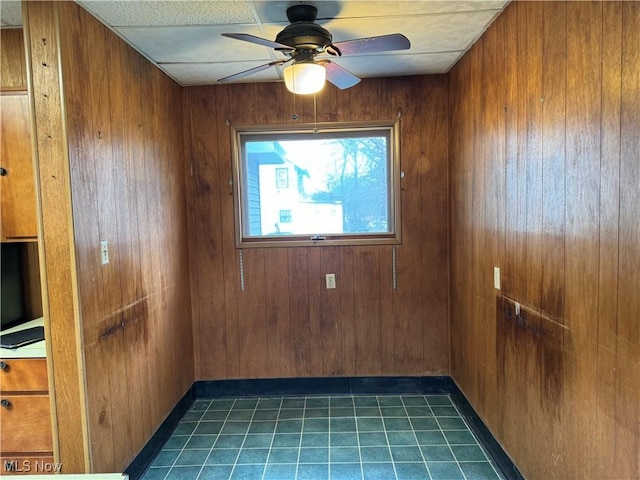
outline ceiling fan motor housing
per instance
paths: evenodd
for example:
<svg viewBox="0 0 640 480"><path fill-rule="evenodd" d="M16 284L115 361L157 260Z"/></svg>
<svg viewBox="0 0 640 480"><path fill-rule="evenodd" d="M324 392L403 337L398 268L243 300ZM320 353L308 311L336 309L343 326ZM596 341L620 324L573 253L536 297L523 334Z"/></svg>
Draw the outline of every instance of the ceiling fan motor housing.
<svg viewBox="0 0 640 480"><path fill-rule="evenodd" d="M324 28L312 22L299 22L288 26L278 34L275 40L276 42L296 48L317 49L322 49L332 43L332 35Z"/></svg>
<svg viewBox="0 0 640 480"><path fill-rule="evenodd" d="M284 28L277 36L275 40L277 42L295 48L314 50L320 51L332 43L332 36L330 32L324 28L314 23L317 13L317 8L311 5L299 4L291 6L287 9L287 17L291 24Z"/></svg>

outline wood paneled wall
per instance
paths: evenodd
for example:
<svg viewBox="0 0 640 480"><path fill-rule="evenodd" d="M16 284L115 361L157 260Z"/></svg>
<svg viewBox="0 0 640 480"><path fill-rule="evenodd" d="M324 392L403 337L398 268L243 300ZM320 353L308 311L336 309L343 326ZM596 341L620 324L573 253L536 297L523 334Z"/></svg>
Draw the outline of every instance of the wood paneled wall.
<svg viewBox="0 0 640 480"><path fill-rule="evenodd" d="M52 158L39 157L45 234L56 229L55 218L65 221L65 210L57 218L52 210L55 198L71 202L69 215L72 222L71 261L71 269L75 291L69 291L65 302L76 302L82 351L71 342L65 351L64 337L53 338L59 356L66 355L83 363L87 406L86 412L91 472L123 471L194 381L186 203L184 175L185 165L181 89L74 2L29 2L36 119L55 118L49 107L59 78L45 73L60 67L63 95L57 113L62 120L54 126L62 131L60 138L50 136L46 122L38 130L38 144L46 148L47 142L65 145L68 162L53 172L48 163ZM108 241L109 264L101 265L100 241ZM47 45L58 45L61 63L46 51ZM45 244L47 264L56 261L56 251ZM74 386L55 383L56 395L63 395ZM61 294L48 284L49 299ZM73 335L73 323L68 334Z"/></svg>
<svg viewBox="0 0 640 480"><path fill-rule="evenodd" d="M450 73L451 299L452 375L527 478L562 479L640 479L640 175L640 2L513 2ZM493 289L493 266L502 268L502 291ZM520 317L515 316L515 301L523 306Z"/></svg>
<svg viewBox="0 0 640 480"><path fill-rule="evenodd" d="M448 373L447 156L447 76L364 79L360 85L341 92L329 84L317 97L317 121L322 122L395 119L401 111L402 213L403 243L397 247L397 290L392 290L392 246L244 249L243 254L245 291L240 288L239 250L235 249L230 140L228 121L233 125L293 123L292 114L299 114L298 122L314 123L313 97L293 96L280 84L270 83L186 88L185 102L189 113L185 121L191 134L192 175L188 183L191 216L192 288L196 369L198 379L379 375L415 375ZM325 289L325 273L336 273L337 289Z"/></svg>

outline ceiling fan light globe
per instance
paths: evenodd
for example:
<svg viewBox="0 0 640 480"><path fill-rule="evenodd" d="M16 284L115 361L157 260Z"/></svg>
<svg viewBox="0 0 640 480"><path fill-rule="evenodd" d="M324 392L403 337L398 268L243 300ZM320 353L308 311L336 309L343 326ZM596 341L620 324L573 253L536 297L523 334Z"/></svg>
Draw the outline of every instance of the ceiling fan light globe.
<svg viewBox="0 0 640 480"><path fill-rule="evenodd" d="M298 63L287 66L283 72L286 88L294 94L311 94L319 92L324 86L326 78L326 71L324 66L314 63Z"/></svg>

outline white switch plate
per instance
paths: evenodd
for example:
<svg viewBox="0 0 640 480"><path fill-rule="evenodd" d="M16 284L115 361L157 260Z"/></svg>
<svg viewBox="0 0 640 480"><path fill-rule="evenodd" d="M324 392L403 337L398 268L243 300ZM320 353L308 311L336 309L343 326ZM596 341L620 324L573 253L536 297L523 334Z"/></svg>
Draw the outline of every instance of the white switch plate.
<svg viewBox="0 0 640 480"><path fill-rule="evenodd" d="M329 289L335 289L336 287L336 280L335 275L336 274L332 273L330 274L326 274L326 288Z"/></svg>
<svg viewBox="0 0 640 480"><path fill-rule="evenodd" d="M499 267L494 267L494 288L498 290L502 289L501 288L501 284L500 269Z"/></svg>
<svg viewBox="0 0 640 480"><path fill-rule="evenodd" d="M109 262L108 241L104 240L100 242L101 263L103 265L105 265L109 263Z"/></svg>

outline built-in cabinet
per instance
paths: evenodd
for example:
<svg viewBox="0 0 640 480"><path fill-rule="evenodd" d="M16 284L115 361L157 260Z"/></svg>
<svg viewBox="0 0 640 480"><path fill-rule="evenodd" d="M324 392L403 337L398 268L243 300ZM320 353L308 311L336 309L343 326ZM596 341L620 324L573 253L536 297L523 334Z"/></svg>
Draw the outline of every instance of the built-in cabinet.
<svg viewBox="0 0 640 480"><path fill-rule="evenodd" d="M48 378L45 358L8 358L0 360L0 459L2 467L2 474L42 474L51 469L53 464L53 453L50 402L48 392Z"/></svg>
<svg viewBox="0 0 640 480"><path fill-rule="evenodd" d="M0 235L3 242L10 241L37 241L37 230L35 192L30 131L30 121L28 96L26 92L3 92L0 96L0 111L2 112L0 124L0 179L1 213Z"/></svg>

